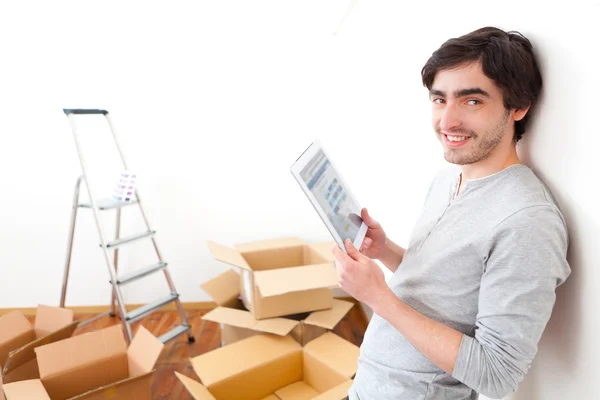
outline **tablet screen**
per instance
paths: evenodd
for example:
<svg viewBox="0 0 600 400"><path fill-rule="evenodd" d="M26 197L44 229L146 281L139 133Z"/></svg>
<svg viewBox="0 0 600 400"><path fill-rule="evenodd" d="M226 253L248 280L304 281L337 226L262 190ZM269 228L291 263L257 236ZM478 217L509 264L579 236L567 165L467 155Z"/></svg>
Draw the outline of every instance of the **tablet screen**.
<svg viewBox="0 0 600 400"><path fill-rule="evenodd" d="M360 208L352 199L343 186L340 178L322 150L320 148L307 165L301 170L300 175L303 180L326 214L329 220L338 234L344 240L348 237L354 242L362 223L362 219L360 216Z"/></svg>

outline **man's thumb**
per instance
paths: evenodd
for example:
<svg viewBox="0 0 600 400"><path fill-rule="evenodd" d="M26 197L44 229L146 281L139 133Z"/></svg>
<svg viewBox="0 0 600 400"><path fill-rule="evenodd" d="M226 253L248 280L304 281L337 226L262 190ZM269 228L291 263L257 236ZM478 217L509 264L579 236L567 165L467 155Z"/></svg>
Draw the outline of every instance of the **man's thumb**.
<svg viewBox="0 0 600 400"><path fill-rule="evenodd" d="M372 218L368 212L367 208L363 208L361 214L362 220L366 223L368 227L373 228L377 228L379 227L379 223Z"/></svg>
<svg viewBox="0 0 600 400"><path fill-rule="evenodd" d="M349 256L356 261L361 261L365 256L361 253L359 251L354 245L350 239L346 239L344 243L345 245L346 250Z"/></svg>

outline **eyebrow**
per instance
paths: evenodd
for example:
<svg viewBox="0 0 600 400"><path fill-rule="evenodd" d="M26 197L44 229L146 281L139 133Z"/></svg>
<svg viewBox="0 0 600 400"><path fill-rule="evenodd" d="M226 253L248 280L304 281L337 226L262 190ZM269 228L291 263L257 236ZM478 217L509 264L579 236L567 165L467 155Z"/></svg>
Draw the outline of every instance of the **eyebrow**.
<svg viewBox="0 0 600 400"><path fill-rule="evenodd" d="M453 93L455 98L463 97L465 96L477 94L481 95L485 97L490 98L489 93L482 89L477 87L471 88L458 90ZM446 97L446 93L442 91L435 89L431 89L429 94L432 96L437 96Z"/></svg>

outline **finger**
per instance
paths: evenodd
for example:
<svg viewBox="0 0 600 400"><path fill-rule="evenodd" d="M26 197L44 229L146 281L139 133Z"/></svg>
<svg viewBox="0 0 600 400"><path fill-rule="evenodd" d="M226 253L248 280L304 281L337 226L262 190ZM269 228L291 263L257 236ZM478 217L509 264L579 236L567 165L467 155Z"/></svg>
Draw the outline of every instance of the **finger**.
<svg viewBox="0 0 600 400"><path fill-rule="evenodd" d="M338 282L340 280L342 275L343 269L343 267L340 262L337 259L334 261L338 278Z"/></svg>
<svg viewBox="0 0 600 400"><path fill-rule="evenodd" d="M343 266L347 265L349 263L353 262L353 259L336 245L332 251L332 252L334 256L342 265Z"/></svg>
<svg viewBox="0 0 600 400"><path fill-rule="evenodd" d="M346 249L348 254L346 255L348 256L353 260L360 262L365 262L371 260L363 254L358 251L350 239L345 240Z"/></svg>
<svg viewBox="0 0 600 400"><path fill-rule="evenodd" d="M362 247L365 249L367 249L372 245L373 241L371 238L367 237L365 237L364 241L363 239Z"/></svg>
<svg viewBox="0 0 600 400"><path fill-rule="evenodd" d="M380 225L376 220L371 217L366 208L361 209L361 217L366 224L370 228L376 229L380 227Z"/></svg>
<svg viewBox="0 0 600 400"><path fill-rule="evenodd" d="M372 243L372 239L371 239L367 237L366 236L362 243L359 250L360 252L364 252L364 251L369 249Z"/></svg>

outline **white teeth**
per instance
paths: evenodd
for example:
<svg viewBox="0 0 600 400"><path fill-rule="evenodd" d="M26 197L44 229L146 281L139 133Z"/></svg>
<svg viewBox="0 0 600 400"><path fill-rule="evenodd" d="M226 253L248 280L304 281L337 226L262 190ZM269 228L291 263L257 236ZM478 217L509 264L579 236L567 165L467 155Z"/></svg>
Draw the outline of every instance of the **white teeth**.
<svg viewBox="0 0 600 400"><path fill-rule="evenodd" d="M459 142L464 140L468 138L467 137L453 136L447 136L448 140L450 141Z"/></svg>

